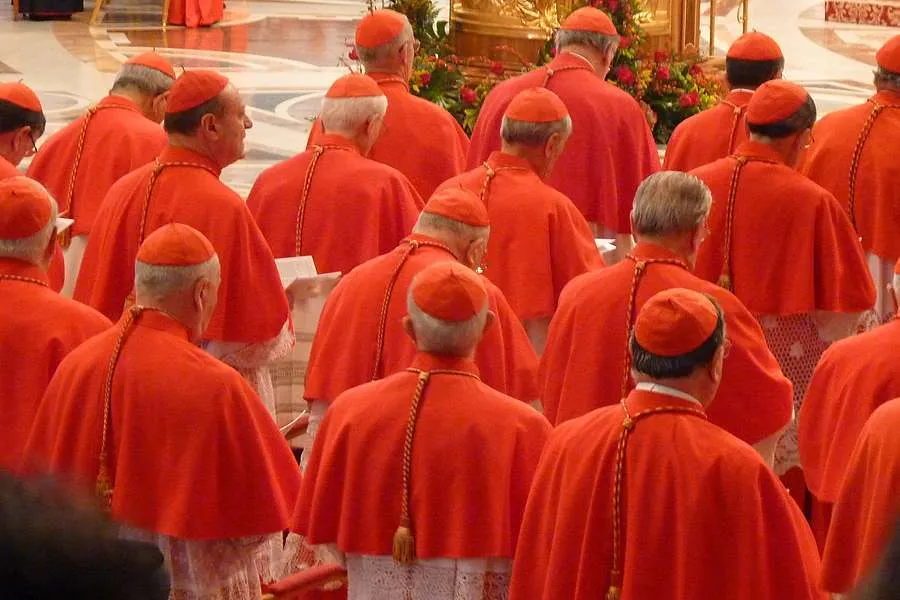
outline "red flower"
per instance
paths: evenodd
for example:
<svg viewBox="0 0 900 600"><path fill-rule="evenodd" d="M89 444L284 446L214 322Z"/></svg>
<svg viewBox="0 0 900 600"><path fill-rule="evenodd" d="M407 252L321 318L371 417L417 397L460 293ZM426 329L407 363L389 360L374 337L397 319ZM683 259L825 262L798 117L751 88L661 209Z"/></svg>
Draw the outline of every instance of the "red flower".
<svg viewBox="0 0 900 600"><path fill-rule="evenodd" d="M348 56L350 60L355 61L359 60L359 56L357 51L355 47L352 47L349 52Z"/></svg>
<svg viewBox="0 0 900 600"><path fill-rule="evenodd" d="M619 0L607 0L606 4L607 6L608 11L612 13L616 12L619 8Z"/></svg>
<svg viewBox="0 0 900 600"><path fill-rule="evenodd" d="M501 62L497 61L493 62L490 68L491 73L499 76L503 75L504 71L504 66Z"/></svg>
<svg viewBox="0 0 900 600"><path fill-rule="evenodd" d="M620 83L627 86L635 85L636 77L634 71L629 67L625 65L621 65L614 70L615 79Z"/></svg>
<svg viewBox="0 0 900 600"><path fill-rule="evenodd" d="M654 54L654 61L658 63L663 63L668 61L669 57L667 52L663 50L657 50Z"/></svg>
<svg viewBox="0 0 900 600"><path fill-rule="evenodd" d="M421 81L422 85L426 87L430 84L431 78L431 74L427 72L421 74Z"/></svg>
<svg viewBox="0 0 900 600"><path fill-rule="evenodd" d="M666 65L661 65L656 71L655 76L657 80L662 81L668 81L671 76L670 68Z"/></svg>
<svg viewBox="0 0 900 600"><path fill-rule="evenodd" d="M689 108L694 107L698 105L700 101L699 93L695 90L688 93L682 95L679 100L679 105L683 108Z"/></svg>
<svg viewBox="0 0 900 600"><path fill-rule="evenodd" d="M552 57L556 57L557 53L557 49L555 45L553 46L551 46L550 53L550 54Z"/></svg>
<svg viewBox="0 0 900 600"><path fill-rule="evenodd" d="M477 95L476 91L471 88L467 87L462 87L460 91L460 98L463 103L470 105L474 104L477 100Z"/></svg>
<svg viewBox="0 0 900 600"><path fill-rule="evenodd" d="M627 36L622 36L620 39L619 45L619 49L627 49L631 44L631 38Z"/></svg>
<svg viewBox="0 0 900 600"><path fill-rule="evenodd" d="M695 78L703 77L703 71L700 66L695 64L690 67L689 72L690 75Z"/></svg>

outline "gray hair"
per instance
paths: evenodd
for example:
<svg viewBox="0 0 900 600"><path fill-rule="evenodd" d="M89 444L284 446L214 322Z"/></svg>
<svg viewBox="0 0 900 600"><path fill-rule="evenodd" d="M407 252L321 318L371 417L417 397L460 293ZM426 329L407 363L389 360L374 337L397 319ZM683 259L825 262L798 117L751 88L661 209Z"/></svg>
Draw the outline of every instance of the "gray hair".
<svg viewBox="0 0 900 600"><path fill-rule="evenodd" d="M658 235L690 231L701 225L707 217L712 203L712 197L709 188L697 177L685 173L673 171L663 171L652 175L643 181L637 191L631 215L635 234Z"/></svg>
<svg viewBox="0 0 900 600"><path fill-rule="evenodd" d="M147 95L154 96L161 94L169 90L174 83L174 79L160 71L146 66L133 64L124 64L120 70L113 84L112 91L127 88L134 88Z"/></svg>
<svg viewBox="0 0 900 600"><path fill-rule="evenodd" d="M572 132L572 121L570 115L557 121L542 123L536 123L524 121L514 120L503 117L501 128L501 136L504 141L510 144L519 144L529 146L543 146L551 136L557 133L561 133L567 136Z"/></svg>
<svg viewBox="0 0 900 600"><path fill-rule="evenodd" d="M900 293L900 274L894 274L892 282L892 285L895 291L896 292Z"/></svg>
<svg viewBox="0 0 900 600"><path fill-rule="evenodd" d="M889 71L880 67L875 72L875 77L874 82L877 88L888 88L896 90L900 90L900 74Z"/></svg>
<svg viewBox="0 0 900 600"><path fill-rule="evenodd" d="M137 294L156 300L160 300L177 293L184 291L194 285L198 279L205 277L209 279L215 278L220 272L219 256L215 255L208 260L197 265L181 266L168 266L154 265L137 261L135 263L135 289Z"/></svg>
<svg viewBox="0 0 900 600"><path fill-rule="evenodd" d="M357 44L355 47L360 60L366 68L379 67L392 61L397 54L401 46L409 41L413 36L413 30L407 18L407 23L402 32L392 40L378 46L370 47L361 46Z"/></svg>
<svg viewBox="0 0 900 600"><path fill-rule="evenodd" d="M347 98L324 98L320 115L324 129L329 133L335 132L340 133L354 134L364 125L366 121L375 117L383 117L387 111L388 101L386 96L375 96L371 97Z"/></svg>
<svg viewBox="0 0 900 600"><path fill-rule="evenodd" d="M598 33L585 31L561 29L557 31L555 40L557 50L564 50L567 46L578 45L591 47L602 53L617 50L620 39L618 35L611 36Z"/></svg>
<svg viewBox="0 0 900 600"><path fill-rule="evenodd" d="M407 295L407 310L413 324L419 350L443 355L464 356L468 354L477 346L485 327L488 310L488 304L487 300L478 314L468 320L459 322L451 322L442 320L427 314L420 309L413 299L412 293L414 282Z"/></svg>
<svg viewBox="0 0 900 600"><path fill-rule="evenodd" d="M31 264L39 265L49 245L56 226L56 221L58 213L58 207L56 201L47 193L47 198L51 206L51 216L47 224L39 231L25 238L9 240L0 239L0 257L17 259ZM39 182L34 184L40 186Z"/></svg>
<svg viewBox="0 0 900 600"><path fill-rule="evenodd" d="M471 240L484 238L488 238L490 233L490 226L480 227L468 225L464 223L444 216L423 211L419 216L416 224L413 229L413 233L426 233L429 231L435 231L448 233L456 237Z"/></svg>

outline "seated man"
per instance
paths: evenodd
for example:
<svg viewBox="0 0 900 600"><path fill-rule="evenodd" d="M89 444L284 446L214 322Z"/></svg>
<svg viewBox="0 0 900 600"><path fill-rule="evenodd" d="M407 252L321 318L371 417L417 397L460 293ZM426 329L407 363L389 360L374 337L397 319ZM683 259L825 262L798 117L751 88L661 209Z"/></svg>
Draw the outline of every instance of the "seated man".
<svg viewBox="0 0 900 600"><path fill-rule="evenodd" d="M510 600L584 600L602 598L636 600L806 600L827 598L816 589L820 564L815 543L799 509L761 458L749 446L707 421L706 408L715 398L729 346L724 315L712 296L675 287L656 294L642 306L629 341L636 387L620 403L599 409L557 427L545 449L532 488L518 546L510 593Z"/></svg>
<svg viewBox="0 0 900 600"><path fill-rule="evenodd" d="M452 600L460 598L504 599L520 524L535 467L550 429L549 423L530 407L481 383L473 351L494 319L485 285L480 277L456 261L444 260L423 269L414 277L406 301L408 314L402 323L418 350L409 368L384 379L356 387L338 397L326 415L315 441L292 527L312 544L335 544L347 561L350 600Z"/></svg>
<svg viewBox="0 0 900 600"><path fill-rule="evenodd" d="M168 224L151 233L138 250L135 268L136 305L127 311L117 327L86 342L62 362L40 405L26 451L30 469L43 468L72 480L76 487L95 491L122 527L122 537L156 543L163 553L172 578L172 597L209 600L260 597L260 580L273 580L279 567L283 530L287 527L300 482L298 469L288 446L261 401L237 372L195 346L215 312L220 279L219 259L209 241L195 229L181 224Z"/></svg>

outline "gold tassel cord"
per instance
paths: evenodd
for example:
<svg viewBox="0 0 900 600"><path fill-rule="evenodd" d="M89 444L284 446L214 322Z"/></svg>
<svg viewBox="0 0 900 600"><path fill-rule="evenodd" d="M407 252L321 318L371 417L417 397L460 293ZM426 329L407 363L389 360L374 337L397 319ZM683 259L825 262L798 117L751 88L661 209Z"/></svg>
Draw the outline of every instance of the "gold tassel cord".
<svg viewBox="0 0 900 600"><path fill-rule="evenodd" d="M748 161L747 157L741 156L736 156L736 164L732 174L726 208L724 238L724 251L722 271L718 280L718 285L732 292L733 290L731 259L734 213L739 180L741 172Z"/></svg>
<svg viewBox="0 0 900 600"><path fill-rule="evenodd" d="M156 183L162 171L168 167L187 167L201 169L208 172L218 179L220 175L211 168L205 165L197 163L181 161L176 161L163 163L156 159L154 166L151 172L145 197L141 212L141 217L139 222L138 241L138 245L142 244L146 236L146 227L149 211L152 193Z"/></svg>
<svg viewBox="0 0 900 600"><path fill-rule="evenodd" d="M850 172L848 182L849 187L848 194L848 211L850 219L855 231L859 232L856 219L856 191L858 175L862 154L872 129L880 114L886 109L895 109L900 108L900 105L891 104L887 105L882 105L870 99L869 102L873 104L873 109L867 118L856 142L851 160Z"/></svg>
<svg viewBox="0 0 900 600"><path fill-rule="evenodd" d="M336 145L317 145L313 147L313 154L309 164L304 178L304 182L298 207L298 214L296 222L295 241L295 256L302 256L302 237L307 205L313 177L318 162L326 150L341 150L350 151L352 148Z"/></svg>

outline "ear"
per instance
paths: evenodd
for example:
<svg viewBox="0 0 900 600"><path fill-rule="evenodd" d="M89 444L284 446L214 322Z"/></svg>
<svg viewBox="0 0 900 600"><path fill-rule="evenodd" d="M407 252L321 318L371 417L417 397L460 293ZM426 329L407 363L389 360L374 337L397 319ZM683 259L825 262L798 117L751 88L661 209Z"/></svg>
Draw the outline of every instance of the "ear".
<svg viewBox="0 0 900 600"><path fill-rule="evenodd" d="M900 309L900 305L898 302L897 293L892 284L887 284L886 287L888 294L892 301L892 305L894 310L894 314L897 314Z"/></svg>
<svg viewBox="0 0 900 600"><path fill-rule="evenodd" d="M482 334L483 335L489 331L492 326L496 323L496 314L494 311L488 310L486 317L485 325Z"/></svg>
<svg viewBox="0 0 900 600"><path fill-rule="evenodd" d="M212 136L218 138L218 123L215 115L211 113L206 113L201 117L200 124L200 129Z"/></svg>
<svg viewBox="0 0 900 600"><path fill-rule="evenodd" d="M200 311L209 298L207 298L210 286L209 280L205 277L201 277L195 282L192 293L192 298L195 310Z"/></svg>
<svg viewBox="0 0 900 600"><path fill-rule="evenodd" d="M42 259L45 264L49 265L55 253L57 242L57 237L58 235L56 227L54 227L48 243L43 255Z"/></svg>
<svg viewBox="0 0 900 600"><path fill-rule="evenodd" d="M417 341L415 330L413 325L412 320L409 315L405 315L401 321L402 326L404 330L414 343L418 342Z"/></svg>
<svg viewBox="0 0 900 600"><path fill-rule="evenodd" d="M165 114L170 93L168 90L164 92L155 96L152 101L154 112L157 114Z"/></svg>
<svg viewBox="0 0 900 600"><path fill-rule="evenodd" d="M717 350L713 358L713 359L707 367L708 373L711 379L716 382L721 382L724 362L724 355L725 347L723 343Z"/></svg>
<svg viewBox="0 0 900 600"><path fill-rule="evenodd" d="M544 153L545 157L549 158L561 153L566 141L564 134L560 132L556 132L549 137L544 148Z"/></svg>

